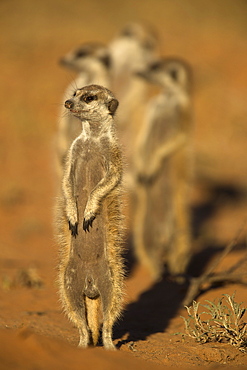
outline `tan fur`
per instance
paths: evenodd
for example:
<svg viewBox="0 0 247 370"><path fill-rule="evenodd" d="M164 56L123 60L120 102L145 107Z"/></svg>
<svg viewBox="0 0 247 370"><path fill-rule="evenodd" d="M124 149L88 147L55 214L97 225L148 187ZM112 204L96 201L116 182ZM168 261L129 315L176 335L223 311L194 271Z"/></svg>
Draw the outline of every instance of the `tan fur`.
<svg viewBox="0 0 247 370"><path fill-rule="evenodd" d="M139 74L153 83L159 84L163 89L161 94L151 100L147 109L146 120L139 138L136 161L135 160L137 181L136 194L136 209L134 225L134 241L137 255L140 262L147 266L155 280L160 278L164 270L164 264L166 264L170 273L175 274L184 273L191 257L191 235L189 205L189 190L191 183L191 137L192 129L191 106L189 91L190 76L189 69L185 63L176 59L168 59L157 62Z"/></svg>
<svg viewBox="0 0 247 370"><path fill-rule="evenodd" d="M101 310L100 312L101 304L101 300L100 298L96 299L93 300L87 297L85 297L85 301L86 301L85 305L87 310L87 317L88 327L90 328L92 336L92 342L95 347L98 343L100 326L100 321L99 319L101 315Z"/></svg>
<svg viewBox="0 0 247 370"><path fill-rule="evenodd" d="M105 349L115 349L112 340L112 326L121 313L123 297L123 280L124 276L122 251L123 231L123 222L121 210L121 194L122 162L121 155L115 134L114 121L114 114L118 104L111 92L105 88L97 85L90 85L76 91L75 96L65 103L66 107L82 121L82 133L73 143L70 149L64 171L63 186L63 194L59 200L57 214L58 236L60 247L59 282L61 300L66 313L71 321L79 328L80 340L79 346L86 347L91 344L96 345L98 341L100 323L103 322L102 333L102 338ZM88 97L97 97L96 100L86 102ZM68 220L71 224L69 229Z"/></svg>

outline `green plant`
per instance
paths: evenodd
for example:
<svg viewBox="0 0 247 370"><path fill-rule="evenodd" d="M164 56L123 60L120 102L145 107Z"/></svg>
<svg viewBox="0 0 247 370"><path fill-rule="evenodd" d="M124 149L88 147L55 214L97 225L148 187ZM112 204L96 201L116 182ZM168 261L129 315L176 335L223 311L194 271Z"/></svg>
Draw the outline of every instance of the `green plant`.
<svg viewBox="0 0 247 370"><path fill-rule="evenodd" d="M228 343L238 348L242 351L247 351L247 323L243 322L243 317L247 309L241 307L242 303L235 302L235 294L232 295L224 294L222 298L212 302L207 300L207 305L200 305L208 310L207 311L199 312L200 303L195 301L193 303L190 307L185 306L188 314L188 318L181 317L184 319L186 335L201 343L212 342L221 342Z"/></svg>

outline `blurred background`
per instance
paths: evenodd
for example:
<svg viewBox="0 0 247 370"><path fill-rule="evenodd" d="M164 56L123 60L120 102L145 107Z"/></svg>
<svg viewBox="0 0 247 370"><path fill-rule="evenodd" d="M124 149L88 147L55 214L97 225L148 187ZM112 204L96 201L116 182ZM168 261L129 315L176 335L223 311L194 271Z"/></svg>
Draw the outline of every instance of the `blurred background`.
<svg viewBox="0 0 247 370"><path fill-rule="evenodd" d="M157 30L162 56L180 56L191 64L194 75L193 99L194 122L195 177L191 202L193 211L195 238L193 248L197 255L194 261L194 273L200 275L214 252L222 249L236 235L247 215L247 162L246 158L247 130L247 0L241 0L126 0L122 1L104 0L0 0L0 125L0 329L4 329L0 337L2 353L11 359L15 356L22 358L23 348L18 352L12 340L6 340L7 329L29 328L39 334L59 338L76 345L78 341L78 332L61 312L55 281L58 256L58 247L54 239L53 210L57 193L54 145L64 90L76 75L58 65L58 60L72 49L87 41L98 41L108 44L128 22L147 22ZM171 359L178 359L177 344L178 339L167 334L181 331L182 320L180 316L175 317L181 304L181 291L179 286L166 280L150 288L150 278L137 268L126 282L127 288L126 300L130 303L115 338L126 338L128 331L138 341L138 350L135 355L153 360L158 356L166 363L168 357L164 357L161 347L175 355ZM246 237L242 233L235 255L229 255L223 269L237 261L246 249ZM44 351L36 352L36 343L28 352L35 361L43 355ZM196 352L193 345L190 352L196 364L200 363L198 353L202 354L202 345ZM246 289L237 286L240 301L247 301ZM188 352L186 347L180 365L188 362ZM57 346L53 356L60 359ZM199 252L212 248L208 255ZM218 290L211 290L212 295L219 294ZM14 349L13 353L6 349L11 345ZM152 333L158 334L152 343ZM224 364L229 353L228 348L224 358ZM131 351L127 344L121 348ZM236 284L232 289L231 293L236 290Z"/></svg>
<svg viewBox="0 0 247 370"><path fill-rule="evenodd" d="M246 155L247 133L247 2L243 0L172 0L144 0L140 1L86 0L0 0L1 85L0 96L1 113L0 148L0 221L1 225L0 246L0 259L44 259L55 258L57 252L53 236L52 214L56 190L56 182L54 172L54 141L64 89L76 75L58 66L59 58L81 43L96 40L108 44L124 25L131 21L146 21L156 28L160 39L161 53L165 56L181 56L192 65L194 73L194 116L195 128L194 137L196 168L196 177L193 199L195 205L203 201L203 197L208 197L208 188L225 189L224 195L228 197L245 191L247 184L247 166ZM246 196L237 204L230 204L231 212L225 216L224 201L221 210L222 216L211 233L219 234L222 242L230 239L239 227L243 216L246 212Z"/></svg>

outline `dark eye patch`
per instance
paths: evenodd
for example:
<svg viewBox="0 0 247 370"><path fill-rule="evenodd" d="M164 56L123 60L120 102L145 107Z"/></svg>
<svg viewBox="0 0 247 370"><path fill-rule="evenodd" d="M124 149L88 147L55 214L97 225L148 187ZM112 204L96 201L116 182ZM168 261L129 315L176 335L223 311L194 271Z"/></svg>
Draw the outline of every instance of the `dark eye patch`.
<svg viewBox="0 0 247 370"><path fill-rule="evenodd" d="M85 95L81 97L81 100L83 100L87 103L89 103L95 100L97 100L97 95Z"/></svg>
<svg viewBox="0 0 247 370"><path fill-rule="evenodd" d="M73 97L77 96L76 95L76 90L73 94Z"/></svg>
<svg viewBox="0 0 247 370"><path fill-rule="evenodd" d="M133 37L133 33L129 28L125 28L127 29L124 29L121 33L122 36L127 37Z"/></svg>
<svg viewBox="0 0 247 370"><path fill-rule="evenodd" d="M160 69L161 65L161 63L160 62L156 62L150 65L150 69L151 71L155 71L159 69Z"/></svg>
<svg viewBox="0 0 247 370"><path fill-rule="evenodd" d="M86 57L87 56L87 52L84 50L78 50L75 55L78 59L79 58Z"/></svg>

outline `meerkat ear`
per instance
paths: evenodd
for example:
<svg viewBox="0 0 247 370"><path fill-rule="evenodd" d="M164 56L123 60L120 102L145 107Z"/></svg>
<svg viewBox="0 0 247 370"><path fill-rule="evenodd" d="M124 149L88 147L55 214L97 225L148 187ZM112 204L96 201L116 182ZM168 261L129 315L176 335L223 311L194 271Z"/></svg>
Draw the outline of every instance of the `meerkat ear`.
<svg viewBox="0 0 247 370"><path fill-rule="evenodd" d="M119 103L117 99L113 99L109 102L108 103L108 107L110 114L110 115L114 115L119 104Z"/></svg>
<svg viewBox="0 0 247 370"><path fill-rule="evenodd" d="M102 62L107 69L110 69L111 65L111 60L110 56L105 54L106 55L104 55L99 58L101 62Z"/></svg>

